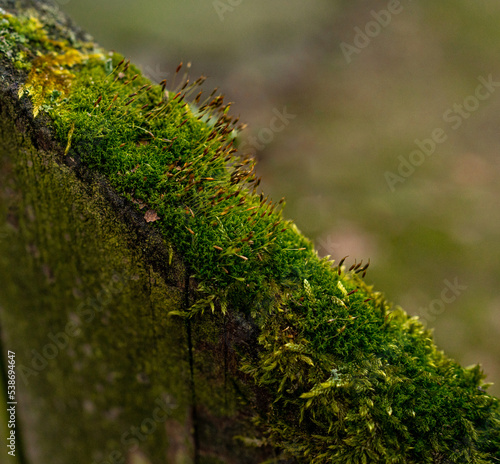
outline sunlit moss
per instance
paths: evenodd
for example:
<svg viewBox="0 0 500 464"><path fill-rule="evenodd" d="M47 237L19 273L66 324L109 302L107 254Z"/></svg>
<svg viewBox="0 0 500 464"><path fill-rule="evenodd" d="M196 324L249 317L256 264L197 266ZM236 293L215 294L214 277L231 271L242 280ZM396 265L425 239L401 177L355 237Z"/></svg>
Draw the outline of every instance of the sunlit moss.
<svg viewBox="0 0 500 464"><path fill-rule="evenodd" d="M0 17L2 21L2 25L13 29L18 35L18 40L23 43L30 42L48 43L53 41L48 36L43 25L36 16L23 16L17 17L2 10L0 13Z"/></svg>
<svg viewBox="0 0 500 464"><path fill-rule="evenodd" d="M15 66L19 69L30 70L29 76L18 92L19 97L30 96L33 104L33 115L37 116L43 104L57 91L60 96L64 97L68 93L71 82L75 76L70 70L76 66L93 59L104 59L102 54L93 52L93 44L82 43L79 51L67 41L55 40L49 37L43 25L36 16L19 17L3 12L0 15L3 29L1 34L4 39L4 52L12 58ZM88 53L89 47L92 52Z"/></svg>
<svg viewBox="0 0 500 464"><path fill-rule="evenodd" d="M75 76L70 70L76 65L80 64L89 59L88 55L83 54L77 50L70 49L64 53L58 54L51 52L46 55L36 57L32 62L31 71L25 84L20 88L18 93L19 97L27 94L31 97L33 104L33 113L36 118L42 106L53 93L56 90L60 96L66 96L69 92L71 83Z"/></svg>

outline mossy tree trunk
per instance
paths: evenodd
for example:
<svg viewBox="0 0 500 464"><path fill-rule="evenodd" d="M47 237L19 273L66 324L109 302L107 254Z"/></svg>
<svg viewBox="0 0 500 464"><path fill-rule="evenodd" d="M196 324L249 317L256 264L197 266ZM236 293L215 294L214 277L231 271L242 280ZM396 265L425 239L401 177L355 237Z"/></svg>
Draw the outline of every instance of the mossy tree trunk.
<svg viewBox="0 0 500 464"><path fill-rule="evenodd" d="M40 115L34 119L30 110L17 94L23 74L11 68L3 55L1 64L0 101L0 310L2 357L5 362L7 350L15 352L17 381L17 457L20 463L55 464L142 462L180 464L197 462L252 463L273 456L269 449L256 451L239 449L234 436L252 434L239 400L253 396L235 372L235 349L246 350L255 342L251 325L241 318L218 315L204 317L202 322L167 316L172 310L181 311L192 304L190 273L172 247L124 200L113 192L104 179L69 159L63 160L63 149L52 140L49 120ZM31 6L43 11L50 6L41 2L22 2L22 7ZM2 443L1 462L6 453Z"/></svg>
<svg viewBox="0 0 500 464"><path fill-rule="evenodd" d="M8 392L8 364L16 359L17 391L5 399L17 402L16 458L20 464L260 463L361 464L418 464L422 462L489 464L500 460L500 401L487 393L480 367L463 368L437 349L428 330L363 282L369 264L355 263L350 267L319 258L312 245L281 213L281 205L256 192L259 184L250 161L235 154L234 141L239 129L220 95L186 101L203 79L166 91L166 82L154 86L120 55L103 51L48 1L0 1L0 335L2 354L2 381Z"/></svg>

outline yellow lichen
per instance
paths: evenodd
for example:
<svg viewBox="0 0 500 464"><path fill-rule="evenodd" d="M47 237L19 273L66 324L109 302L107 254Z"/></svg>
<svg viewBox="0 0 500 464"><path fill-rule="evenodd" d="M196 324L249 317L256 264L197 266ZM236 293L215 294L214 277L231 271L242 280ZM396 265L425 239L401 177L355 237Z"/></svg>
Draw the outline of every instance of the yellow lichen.
<svg viewBox="0 0 500 464"><path fill-rule="evenodd" d="M101 53L90 53L85 50L94 50L94 44L88 43L82 43L76 48L63 41L50 38L42 22L34 15L17 17L0 10L0 19L6 21L9 32L6 36L13 52L11 56L16 65L20 69L30 70L27 80L18 92L18 97L30 96L33 103L33 115L37 116L42 106L55 90L62 98L68 94L71 83L75 76L71 71L74 66L82 64L92 58L105 59ZM28 42L39 45L30 49L24 46ZM13 46L21 46L21 50L16 50Z"/></svg>
<svg viewBox="0 0 500 464"><path fill-rule="evenodd" d="M2 10L0 14L0 18L6 20L11 28L12 28L18 33L30 40L37 40L41 41L45 40L49 40L47 33L44 29L42 24L37 17L33 16L28 18L24 17L17 17L9 13Z"/></svg>
<svg viewBox="0 0 500 464"><path fill-rule="evenodd" d="M26 94L31 96L33 104L33 113L36 118L42 105L55 89L63 96L68 94L71 83L75 76L70 70L73 67L86 61L91 58L101 58L102 56L98 54L93 54L89 55L81 52L75 49L68 49L64 54L57 54L54 52L39 56L34 59L32 69L25 84L19 89L18 96L21 97Z"/></svg>

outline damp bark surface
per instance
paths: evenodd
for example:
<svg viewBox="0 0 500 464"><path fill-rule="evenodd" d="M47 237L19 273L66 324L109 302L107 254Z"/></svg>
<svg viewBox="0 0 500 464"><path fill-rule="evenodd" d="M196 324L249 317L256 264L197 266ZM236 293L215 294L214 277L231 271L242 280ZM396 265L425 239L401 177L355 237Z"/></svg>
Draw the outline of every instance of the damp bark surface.
<svg viewBox="0 0 500 464"><path fill-rule="evenodd" d="M3 55L1 64L0 113L0 313L2 356L9 350L16 355L17 445L16 456L19 463L117 463L121 462L182 463L206 462L251 463L269 454L236 449L233 436L244 433L245 413L239 406L239 398L245 394L231 364L235 346L251 349L251 330L243 329L245 322L229 316L209 316L199 323L167 316L173 310L181 311L192 304L190 293L192 282L181 257L144 219L144 214L134 210L131 204L114 192L104 178L71 159L63 160L63 148L54 141L48 117L33 118L30 107L16 95L24 74L11 67ZM40 2L1 2L1 7L42 9L48 6ZM17 462L9 456L2 450L1 462Z"/></svg>
<svg viewBox="0 0 500 464"><path fill-rule="evenodd" d="M61 164L56 158L59 147L50 144L28 118L18 117L21 111L14 96L3 93L1 99L1 181L2 227L0 279L2 283L0 309L3 349L15 352L17 361L18 451L23 463L55 463L122 462L127 457L143 453L153 463L227 462L232 463L255 462L255 454L235 449L233 437L243 432L245 413L238 404L243 391L234 369L235 346L251 349L255 339L249 322L228 316L209 316L196 323L166 316L171 311L184 309L190 305L190 280L182 261L128 204L115 194L101 177L90 174L85 168Z"/></svg>

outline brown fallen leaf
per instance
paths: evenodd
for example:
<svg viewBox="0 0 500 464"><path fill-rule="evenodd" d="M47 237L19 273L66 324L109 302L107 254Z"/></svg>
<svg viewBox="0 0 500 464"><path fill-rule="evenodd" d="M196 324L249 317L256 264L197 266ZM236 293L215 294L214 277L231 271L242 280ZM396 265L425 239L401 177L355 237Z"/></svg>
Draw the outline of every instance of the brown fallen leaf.
<svg viewBox="0 0 500 464"><path fill-rule="evenodd" d="M141 209L142 209L147 206L143 201L134 199L135 198L132 198L132 202L138 205L140 210Z"/></svg>
<svg viewBox="0 0 500 464"><path fill-rule="evenodd" d="M160 219L155 210L148 210L145 214L144 218L146 222L154 222Z"/></svg>

